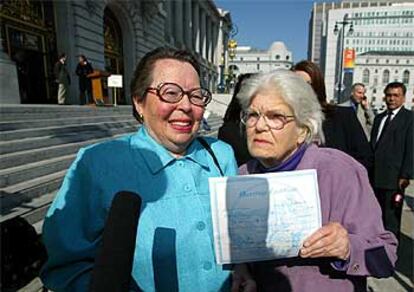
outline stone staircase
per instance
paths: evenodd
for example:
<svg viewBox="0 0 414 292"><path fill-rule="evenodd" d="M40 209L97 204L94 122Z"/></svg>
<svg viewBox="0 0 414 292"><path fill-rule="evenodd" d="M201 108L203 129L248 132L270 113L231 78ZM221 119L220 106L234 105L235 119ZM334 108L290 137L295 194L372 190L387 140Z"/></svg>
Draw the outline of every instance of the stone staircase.
<svg viewBox="0 0 414 292"><path fill-rule="evenodd" d="M68 167L74 159L79 148L135 131L139 125L131 115L131 106L104 107L40 105L19 105L15 106L3 105L0 108L0 196L1 204L0 223L20 215L40 232L44 216L60 185ZM208 123L211 128L208 132L201 130L200 134L207 136L217 136L217 132L222 123L222 119L213 113L208 117Z"/></svg>

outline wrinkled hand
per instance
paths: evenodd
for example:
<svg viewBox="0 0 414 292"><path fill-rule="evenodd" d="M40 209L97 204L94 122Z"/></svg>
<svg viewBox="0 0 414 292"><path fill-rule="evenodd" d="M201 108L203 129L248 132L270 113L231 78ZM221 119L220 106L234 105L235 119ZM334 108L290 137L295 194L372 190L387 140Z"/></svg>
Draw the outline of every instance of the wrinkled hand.
<svg viewBox="0 0 414 292"><path fill-rule="evenodd" d="M409 184L409 180L408 179L400 178L398 182L398 183L400 190L404 190Z"/></svg>
<svg viewBox="0 0 414 292"><path fill-rule="evenodd" d="M247 266L246 264L236 264L234 267L232 277L232 283L231 292L237 292L241 291L246 292L257 292L256 283L251 276Z"/></svg>
<svg viewBox="0 0 414 292"><path fill-rule="evenodd" d="M299 255L303 258L333 257L335 257L344 260L348 260L350 253L350 245L348 233L346 229L340 224L336 222L331 222L324 226L323 226L306 239L300 251Z"/></svg>

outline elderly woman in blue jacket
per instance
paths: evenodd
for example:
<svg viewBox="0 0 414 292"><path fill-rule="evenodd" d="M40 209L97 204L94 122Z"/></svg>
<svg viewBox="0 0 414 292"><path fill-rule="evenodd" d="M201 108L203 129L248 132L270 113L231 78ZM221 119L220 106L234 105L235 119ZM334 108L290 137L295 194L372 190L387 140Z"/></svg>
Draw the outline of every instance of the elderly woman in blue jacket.
<svg viewBox="0 0 414 292"><path fill-rule="evenodd" d="M88 289L97 250L102 240L102 232L114 194L123 190L140 194L143 201L137 235L136 247L133 262L132 280L144 291L155 291L159 284L168 287L170 281L177 282L179 291L216 291L229 289L230 271L215 263L213 246L208 178L221 175L232 176L236 174L237 167L231 146L212 138L204 138L213 152L212 156L196 137L202 120L205 107L211 99L211 93L206 89L200 87L199 64L188 52L161 48L148 53L138 64L131 85L134 114L142 125L136 133L81 149L68 171L60 190L47 214L44 224L43 235L49 258L40 276L47 287L55 291L84 291ZM177 278L171 280L167 270L160 269L157 262L176 262ZM175 235L174 244L167 240L156 240L157 230L171 230ZM214 163L213 154L217 159L218 163Z"/></svg>

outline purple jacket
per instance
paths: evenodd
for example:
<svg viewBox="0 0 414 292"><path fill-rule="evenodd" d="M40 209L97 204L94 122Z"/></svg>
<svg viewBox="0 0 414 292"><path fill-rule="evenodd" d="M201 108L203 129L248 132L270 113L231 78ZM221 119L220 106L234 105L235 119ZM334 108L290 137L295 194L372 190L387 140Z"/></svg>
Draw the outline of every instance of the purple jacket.
<svg viewBox="0 0 414 292"><path fill-rule="evenodd" d="M392 275L397 257L396 252L398 242L392 233L384 229L381 217L381 210L369 182L365 168L348 155L335 149L325 148L320 148L311 144L307 149L296 170L311 169L317 170L322 216L322 224L325 225L329 222L338 222L347 229L349 236L351 249L349 262L341 268L333 264L336 259L331 258L303 259L298 257L294 258L252 263L251 268L258 285L260 291L333 291L337 292L346 291L366 291L366 276L387 277ZM257 161L251 160L239 168L239 175L258 173Z"/></svg>

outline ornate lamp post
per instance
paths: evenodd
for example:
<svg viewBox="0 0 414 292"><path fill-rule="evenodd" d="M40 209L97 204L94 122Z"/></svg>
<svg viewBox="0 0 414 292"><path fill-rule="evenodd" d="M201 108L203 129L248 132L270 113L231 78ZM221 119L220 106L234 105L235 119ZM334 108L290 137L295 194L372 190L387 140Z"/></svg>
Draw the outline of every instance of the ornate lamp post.
<svg viewBox="0 0 414 292"><path fill-rule="evenodd" d="M348 14L345 14L342 21L336 21L335 24L334 31L333 31L335 35L339 35L339 50L340 54L339 65L338 83L337 88L337 103L341 103L341 98L343 87L342 85L343 81L343 72L344 54L344 50L345 30L347 25L349 25L348 35L352 35L354 31L352 21L348 21Z"/></svg>
<svg viewBox="0 0 414 292"><path fill-rule="evenodd" d="M231 63L232 62L236 55L237 42L234 38L237 33L238 33L238 29L236 25L234 23L230 32L230 38L227 45L228 52L228 56ZM233 70L233 66L230 64L228 65L227 76L227 85L228 85L232 84L235 78ZM229 88L226 89L229 91Z"/></svg>

